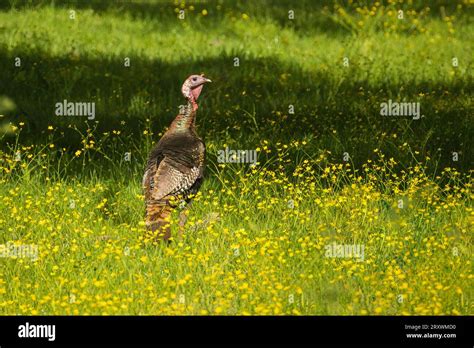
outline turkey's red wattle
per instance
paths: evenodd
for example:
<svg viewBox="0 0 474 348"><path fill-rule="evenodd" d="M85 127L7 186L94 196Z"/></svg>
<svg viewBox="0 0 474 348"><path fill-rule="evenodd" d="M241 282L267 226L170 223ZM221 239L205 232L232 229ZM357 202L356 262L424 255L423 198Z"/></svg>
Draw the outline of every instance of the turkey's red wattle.
<svg viewBox="0 0 474 348"><path fill-rule="evenodd" d="M194 100L197 100L202 90L203 86L204 85L199 85L201 86L195 87L195 88L191 90L191 92L194 98Z"/></svg>

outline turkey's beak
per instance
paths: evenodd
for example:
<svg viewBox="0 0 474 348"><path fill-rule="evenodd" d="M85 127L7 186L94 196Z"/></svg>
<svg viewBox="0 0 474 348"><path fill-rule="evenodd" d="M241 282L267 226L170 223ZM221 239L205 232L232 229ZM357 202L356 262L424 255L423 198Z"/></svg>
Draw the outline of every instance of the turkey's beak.
<svg viewBox="0 0 474 348"><path fill-rule="evenodd" d="M204 81L207 82L212 82L210 79L204 78Z"/></svg>

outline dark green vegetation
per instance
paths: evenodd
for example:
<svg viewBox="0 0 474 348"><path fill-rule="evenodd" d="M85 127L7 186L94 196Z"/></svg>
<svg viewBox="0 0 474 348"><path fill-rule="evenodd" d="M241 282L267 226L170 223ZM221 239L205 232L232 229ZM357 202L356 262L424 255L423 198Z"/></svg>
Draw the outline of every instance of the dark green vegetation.
<svg viewBox="0 0 474 348"><path fill-rule="evenodd" d="M378 148L407 165L414 162L410 152L419 151L421 161L427 155L444 165L468 169L473 156L468 141L473 134L472 77L472 9L464 6L435 5L428 10L418 4L389 5L364 15L356 4L344 8L301 1L295 9L286 2L252 4L225 2L212 2L208 4L185 4L185 20L178 19L175 10L182 7L166 2L113 5L100 3L80 2L69 5L60 2L54 7L42 5L19 6L15 17L9 12L1 13L0 36L0 95L10 97L18 107L1 118L3 122L26 122L25 138L36 142L46 138L48 125L58 126L65 135L54 140L56 144L73 152L81 146L77 133L66 127L71 123L83 131L87 128L83 118L56 117L54 104L61 100L96 102L96 119L87 125L102 133L116 128L130 137L116 154L138 148L141 163L149 145L140 132L150 124L153 132L160 132L174 117L183 99L179 91L182 81L191 73L204 72L216 82L201 97L198 123L200 132L207 142L221 149L223 142L234 148L256 148L264 138L272 145L293 139L309 141L305 151L313 157L323 149L331 150L333 161L340 162L347 151L357 166L370 157L373 149ZM422 118L418 121L408 117L380 117L380 104L390 99L394 101L420 102ZM21 57L22 68L14 68L14 57ZM398 8L405 9L403 21L396 17ZM69 19L69 8L77 10L75 20ZM460 161L452 162L452 151L459 152ZM288 9L295 10L295 20L288 20ZM96 153L96 158L103 169L104 157ZM124 67L124 57L130 58L131 67ZM234 67L234 57L239 57L240 67ZM289 105L294 105L295 114L289 114ZM342 64L345 57L349 58L349 67ZM453 67L452 60L458 58L459 66Z"/></svg>

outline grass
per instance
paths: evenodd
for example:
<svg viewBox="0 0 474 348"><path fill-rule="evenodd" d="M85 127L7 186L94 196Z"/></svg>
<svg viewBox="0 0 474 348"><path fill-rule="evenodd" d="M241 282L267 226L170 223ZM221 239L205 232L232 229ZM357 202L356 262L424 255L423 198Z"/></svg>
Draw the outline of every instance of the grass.
<svg viewBox="0 0 474 348"><path fill-rule="evenodd" d="M337 5L328 2L254 3L222 1L205 3L141 2L113 5L102 2L72 3L12 2L0 8L0 139L0 245L38 245L38 259L8 257L0 258L0 314L90 314L301 315L315 314L342 315L447 315L472 314L472 145L472 44L474 38L472 8L465 2L419 2ZM201 95L197 123L208 150L206 181L190 209L185 237L166 246L145 240L143 199L140 185L147 154L184 102L178 90L186 75L203 72L213 80ZM96 119L55 117L54 105L63 100L96 102ZM421 119L380 116L380 104L389 100L421 103ZM259 165L217 163L217 151L224 148L257 150ZM364 247L363 260L356 257L328 257L327 250L333 244ZM295 10L295 20L288 20L288 9ZM179 9L185 9L185 20L178 19ZM71 8L76 10L76 20L69 19ZM21 58L21 67L14 67L15 57ZM399 8L404 10L404 19L397 18ZM130 58L131 67L124 67L124 58Z"/></svg>

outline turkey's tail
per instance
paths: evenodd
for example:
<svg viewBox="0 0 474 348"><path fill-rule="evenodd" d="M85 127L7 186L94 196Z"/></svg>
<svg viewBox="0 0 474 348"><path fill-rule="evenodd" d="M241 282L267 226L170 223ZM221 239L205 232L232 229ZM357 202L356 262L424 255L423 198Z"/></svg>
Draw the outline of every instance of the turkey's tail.
<svg viewBox="0 0 474 348"><path fill-rule="evenodd" d="M151 202L146 204L146 227L149 232L152 239L156 241L159 240L163 240L168 241L171 236L171 230L170 221L172 208L167 201L161 201L159 202Z"/></svg>

